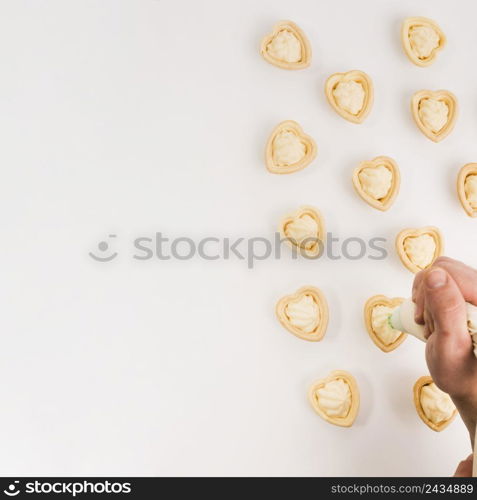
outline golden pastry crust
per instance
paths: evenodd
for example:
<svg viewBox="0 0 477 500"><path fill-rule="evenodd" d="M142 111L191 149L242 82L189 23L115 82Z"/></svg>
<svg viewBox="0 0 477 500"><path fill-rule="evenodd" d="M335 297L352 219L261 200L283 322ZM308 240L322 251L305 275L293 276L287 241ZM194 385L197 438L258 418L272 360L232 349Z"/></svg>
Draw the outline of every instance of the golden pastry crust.
<svg viewBox="0 0 477 500"><path fill-rule="evenodd" d="M391 158L384 156L379 156L370 161L361 162L354 170L352 178L354 188L357 194L367 203L374 208L383 211L388 210L393 203L399 192L400 184L400 172L397 163ZM392 175L391 187L385 197L380 199L376 199L366 192L359 177L364 168L374 168L383 165L389 169Z"/></svg>
<svg viewBox="0 0 477 500"><path fill-rule="evenodd" d="M293 294L282 297L277 303L275 308L276 316L283 327L298 338L309 341L321 341L326 333L329 317L329 312L327 302L325 296L318 288L311 286L304 286L299 289ZM287 313L287 306L291 303L295 303L306 296L311 296L318 309L318 321L312 332L306 332L300 327L293 325Z"/></svg>
<svg viewBox="0 0 477 500"><path fill-rule="evenodd" d="M266 61L280 68L290 70L297 70L306 68L310 66L312 57L312 53L311 46L304 32L293 22L288 20L284 20L277 23L272 29L272 33L267 35L262 39L260 49L261 54ZM284 60L278 59L270 54L268 50L268 46L281 31L287 31L293 34L300 43L301 51L301 57L299 61L293 62L288 62Z"/></svg>
<svg viewBox="0 0 477 500"><path fill-rule="evenodd" d="M404 298L389 298L383 295L376 295L369 298L365 304L364 309L364 320L367 331L371 339L378 348L387 353L393 351L402 344L407 337L406 333L401 332L401 334L392 344L385 344L375 331L373 327L372 318L373 309L377 306L386 306L392 308L399 306L403 302Z"/></svg>
<svg viewBox="0 0 477 500"><path fill-rule="evenodd" d="M443 255L444 247L444 243L442 234L438 228L431 226L420 228L408 228L399 232L396 238L395 244L397 253L403 265L413 273L417 273L423 269L415 264L406 253L404 246L406 238L411 237L416 237L427 234L433 238L436 246L432 261L426 268L430 266L439 256Z"/></svg>
<svg viewBox="0 0 477 500"><path fill-rule="evenodd" d="M373 86L371 78L364 72L356 70L353 70L345 73L335 73L328 78L325 84L325 93L328 101L335 111L346 120L358 124L363 122L368 115L372 107L374 96ZM364 99L362 107L357 114L353 114L342 108L338 103L333 93L333 92L340 83L344 83L346 82L355 82L361 85L364 91Z"/></svg>
<svg viewBox="0 0 477 500"><path fill-rule="evenodd" d="M426 415L422 407L421 400L421 392L424 386L431 384L433 381L432 377L428 376L421 376L416 382L413 388L413 397L416 410L419 416L424 423L433 430L437 432L440 432L446 428L455 418L458 412L455 410L450 418L441 422L437 423L432 422Z"/></svg>
<svg viewBox="0 0 477 500"><path fill-rule="evenodd" d="M470 163L462 167L458 174L457 181L457 191L459 199L466 213L471 217L477 217L477 207L474 208L469 201L465 188L466 180L469 176L473 175L477 175L477 163Z"/></svg>
<svg viewBox="0 0 477 500"><path fill-rule="evenodd" d="M424 135L434 142L439 142L449 135L453 129L457 118L458 108L458 104L456 96L447 90L429 91L431 90L422 90L415 93L411 100L411 110L414 121ZM445 103L448 109L448 115L446 124L438 131L434 131L425 124L421 118L419 111L420 109L421 103L427 99L430 99Z"/></svg>
<svg viewBox="0 0 477 500"><path fill-rule="evenodd" d="M278 174L288 174L296 172L305 168L316 158L317 150L316 144L312 137L304 133L303 128L296 122L289 119L278 124L274 129L270 135L266 145L265 158L266 167L271 173ZM284 132L288 132L292 133L299 138L304 146L305 152L304 156L298 162L287 165L277 165L274 159L274 141L277 136Z"/></svg>
<svg viewBox="0 0 477 500"><path fill-rule="evenodd" d="M300 253L304 253L307 257L312 258L319 257L322 253L326 236L324 220L320 212L312 206L301 206L298 210L282 219L279 229L282 240L283 238L292 248L294 247L299 249ZM291 238L287 233L287 229L288 225L293 223L305 216L305 217L309 217L315 222L317 229L316 241L314 241L315 236L311 237L310 241L306 242L306 247Z"/></svg>
<svg viewBox="0 0 477 500"><path fill-rule="evenodd" d="M404 52L411 61L418 66L423 67L431 65L435 60L439 51L440 51L446 46L446 36L438 25L433 20L423 17L413 17L404 20L401 31L401 39ZM411 30L420 27L426 27L432 29L437 35L439 39L437 47L433 48L431 53L425 57L420 57L411 42L410 37Z"/></svg>
<svg viewBox="0 0 477 500"><path fill-rule="evenodd" d="M317 381L313 383L308 392L308 399L315 412L326 421L334 425L345 427L351 427L356 419L359 410L360 400L358 385L354 377L349 372L338 370L330 373L328 377ZM340 379L346 382L349 387L351 395L351 403L349 411L345 417L337 417L329 416L320 406L317 396L317 391L325 386L330 381L340 380Z"/></svg>

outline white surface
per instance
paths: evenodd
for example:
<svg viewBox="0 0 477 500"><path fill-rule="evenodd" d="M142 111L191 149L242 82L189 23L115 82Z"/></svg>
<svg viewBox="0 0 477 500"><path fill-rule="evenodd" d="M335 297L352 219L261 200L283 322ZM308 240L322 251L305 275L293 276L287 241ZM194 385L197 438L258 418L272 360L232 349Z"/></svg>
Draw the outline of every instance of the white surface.
<svg viewBox="0 0 477 500"><path fill-rule="evenodd" d="M2 214L0 394L0 473L6 475L449 475L471 448L460 420L438 435L419 421L412 402L412 383L427 372L420 342L410 339L394 353L384 354L373 345L363 327L362 306L370 295L409 296L412 276L399 262L393 250L394 235L404 227L434 224L445 232L447 254L475 265L476 221L467 217L456 199L455 180L459 167L477 159L477 46L475 1L427 0L321 2L300 0L247 1L2 0L0 22L0 162L2 169L0 208ZM252 271L241 261L132 261L130 239L162 230L172 236L271 236L281 215L305 203L319 207L336 238L386 236L389 256L385 261L293 261L289 258L259 262ZM325 341L315 344L298 340L281 328L274 316L275 300L304 284L315 284L327 294L331 317ZM353 429L331 427L312 412L306 399L308 385L333 369L345 369L357 376L363 405ZM282 119L295 119L318 141L318 158L307 170L288 176L271 176L263 166L263 147L269 132ZM396 158L402 173L401 194L388 214L372 210L353 193L350 176L357 162L383 154ZM323 82L333 71L366 70L375 83L375 105L366 122L358 126L344 121L326 103ZM409 114L411 93L423 88L446 88L458 95L461 111L454 133L438 145L421 135ZM259 39L280 19L294 19L309 36L313 49L312 68L291 73L268 65L258 54ZM449 43L431 68L417 68L403 55L398 32L403 17L425 15L441 24ZM116 231L119 257L109 264L97 264L87 256L99 240Z"/></svg>

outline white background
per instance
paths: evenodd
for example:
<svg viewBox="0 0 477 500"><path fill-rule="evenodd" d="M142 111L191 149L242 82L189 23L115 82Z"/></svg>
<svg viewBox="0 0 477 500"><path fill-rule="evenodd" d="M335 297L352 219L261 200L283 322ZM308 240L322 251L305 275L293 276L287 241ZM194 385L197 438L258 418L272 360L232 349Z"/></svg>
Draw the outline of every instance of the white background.
<svg viewBox="0 0 477 500"><path fill-rule="evenodd" d="M475 265L476 221L466 217L454 191L457 172L463 164L477 160L477 43L475 2L438 0L361 1L271 0L187 0L1 0L0 5L0 211L1 215L0 314L0 474L10 475L449 475L471 447L460 419L442 433L434 433L418 419L411 397L414 380L427 373L421 344L410 337L397 351L385 355L372 344L362 324L362 306L370 295L409 296L412 276L400 263L393 249L394 235L405 226L437 225L445 234L447 254ZM385 261L292 261L287 250L283 259L262 261L251 271L243 261L135 261L131 240L160 231L173 236L272 237L281 216L303 204L319 207L336 238L385 236L389 255ZM320 287L328 298L331 318L326 337L321 343L306 343L285 332L273 315L276 300L306 283ZM334 369L350 370L358 380L363 405L352 429L333 427L314 414L305 397L310 383ZM283 119L295 119L317 140L318 159L304 171L288 176L271 176L263 165L264 144L272 128ZM372 209L353 193L350 176L358 162L383 154L396 158L402 173L402 188L394 206L385 214ZM372 77L375 87L375 106L363 125L347 123L330 108L323 93L324 80L333 72L361 69ZM314 61L308 70L287 73L266 63L259 55L259 41L279 19L294 19L310 37ZM410 95L423 88L452 90L460 101L460 115L454 132L439 145L427 140L412 122L409 109ZM448 35L448 45L431 68L417 68L406 58L400 46L399 29L403 18L418 15L434 18ZM108 264L95 263L87 254L112 232L118 235L113 245L119 256Z"/></svg>

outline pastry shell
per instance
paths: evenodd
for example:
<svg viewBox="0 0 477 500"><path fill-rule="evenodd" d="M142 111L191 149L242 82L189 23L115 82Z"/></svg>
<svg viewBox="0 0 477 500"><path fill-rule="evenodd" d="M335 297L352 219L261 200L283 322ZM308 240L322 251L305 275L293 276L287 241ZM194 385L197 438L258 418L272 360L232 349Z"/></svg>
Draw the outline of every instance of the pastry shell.
<svg viewBox="0 0 477 500"><path fill-rule="evenodd" d="M404 51L408 58L417 66L424 67L431 65L435 60L439 51L440 51L446 46L446 36L438 25L433 20L423 17L413 17L404 20L401 32L401 39ZM426 59L420 59L410 43L409 34L410 30L415 26L427 26L432 28L439 36L439 44Z"/></svg>
<svg viewBox="0 0 477 500"><path fill-rule="evenodd" d="M372 160L361 162L354 170L352 179L354 188L357 194L367 203L374 208L383 211L388 210L394 201L399 192L400 184L400 172L397 164L393 159L386 156L378 156ZM384 165L392 172L392 183L389 191L383 199L376 199L369 195L362 187L359 177L359 174L364 168L380 166L378 165Z"/></svg>
<svg viewBox="0 0 477 500"><path fill-rule="evenodd" d="M423 270L418 266L409 258L404 249L404 242L407 237L416 237L424 234L428 234L432 236L436 244L436 249L434 257L431 263L428 267L430 267L435 260L440 256L443 255L444 247L444 243L442 234L438 228L431 226L419 228L408 228L401 231L397 235L395 243L398 256L405 267L415 274Z"/></svg>
<svg viewBox="0 0 477 500"><path fill-rule="evenodd" d="M280 21L272 28L272 33L267 35L262 39L260 49L261 54L266 61L280 68L290 70L297 70L306 68L310 66L312 57L312 51L311 46L304 32L293 22L288 20ZM278 33L284 29L293 33L299 41L301 46L301 60L296 62L289 62L274 58L267 50L268 45Z"/></svg>
<svg viewBox="0 0 477 500"><path fill-rule="evenodd" d="M323 217L319 211L313 207L309 206L301 206L298 210L282 219L279 229L281 238L285 240L292 248L296 248L308 258L313 258L318 257L322 254L324 242L326 237L325 226ZM303 216L304 215L308 215L314 219L317 224L318 230L318 241L309 249L302 247L286 235L286 226L294 220Z"/></svg>
<svg viewBox="0 0 477 500"><path fill-rule="evenodd" d="M328 422L335 425L343 427L351 427L356 419L359 410L360 400L358 385L354 377L348 372L340 370L336 370L331 372L329 376L313 383L308 392L308 398L313 408L318 415ZM315 395L317 390L321 389L327 382L342 379L349 385L351 396L351 405L348 414L344 417L333 417L326 414L326 411L322 410Z"/></svg>
<svg viewBox="0 0 477 500"><path fill-rule="evenodd" d="M469 202L465 192L465 184L466 178L470 175L477 175L477 163L470 163L462 167L458 174L457 183L457 191L459 199L466 213L471 217L477 217L477 208L473 208Z"/></svg>
<svg viewBox="0 0 477 500"><path fill-rule="evenodd" d="M384 352L391 352L401 345L408 335L403 332L392 344L385 344L374 331L372 324L372 314L374 307L381 305L391 307L393 308L398 306L403 302L404 298L389 298L383 295L376 295L369 298L365 304L364 309L364 320L368 334L376 346Z"/></svg>
<svg viewBox="0 0 477 500"><path fill-rule="evenodd" d="M282 297L277 303L275 310L277 318L284 328L297 337L304 340L311 341L321 341L325 335L328 323L329 313L327 302L325 296L318 288L311 286L304 286L299 289L293 294ZM297 301L305 295L311 295L318 307L320 315L320 321L316 328L311 332L307 333L295 326L291 324L286 314L286 308L289 303Z"/></svg>
<svg viewBox="0 0 477 500"><path fill-rule="evenodd" d="M266 167L271 173L278 174L289 174L303 169L306 167L316 158L317 150L316 144L312 137L304 133L302 127L296 122L292 120L287 120L278 124L274 129L270 135L266 145L265 157ZM304 157L299 162L285 166L279 166L274 163L273 154L273 141L278 134L285 130L289 130L295 133L302 141L306 147L306 152Z"/></svg>
<svg viewBox="0 0 477 500"><path fill-rule="evenodd" d="M373 86L371 78L364 72L357 70L353 70L345 73L337 73L333 74L326 80L325 87L325 93L328 101L335 111L346 120L358 124L363 122L369 113L373 104L374 96ZM334 88L341 82L345 82L347 81L355 81L361 84L365 92L365 96L362 109L355 115L354 115L343 109L337 103L333 94Z"/></svg>
<svg viewBox="0 0 477 500"><path fill-rule="evenodd" d="M458 105L456 96L447 90L429 91L431 90L422 90L417 92L412 96L411 103L411 110L413 118L418 127L424 135L434 142L439 142L449 135L455 126L458 110ZM445 102L448 107L449 112L447 122L442 129L437 132L433 131L424 124L419 115L419 106L421 99L430 98Z"/></svg>
<svg viewBox="0 0 477 500"><path fill-rule="evenodd" d="M458 413L456 409L451 417L447 420L441 422L437 424L428 419L422 407L420 397L422 388L427 385L433 383L432 377L428 376L421 376L416 382L413 389L413 397L415 406L418 414L422 421L429 427L436 432L440 432L444 430L455 418Z"/></svg>

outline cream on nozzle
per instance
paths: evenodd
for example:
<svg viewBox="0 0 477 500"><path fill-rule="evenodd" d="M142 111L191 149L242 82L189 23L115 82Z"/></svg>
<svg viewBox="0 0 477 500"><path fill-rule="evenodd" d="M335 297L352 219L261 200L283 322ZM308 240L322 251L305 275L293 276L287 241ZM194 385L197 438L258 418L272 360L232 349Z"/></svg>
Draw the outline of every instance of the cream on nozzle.
<svg viewBox="0 0 477 500"><path fill-rule="evenodd" d="M416 307L414 303L411 299L405 299L402 303L393 313L389 318L389 323L392 328L410 334L426 343L426 339L424 336L424 326L417 324L414 319L415 309ZM469 332L472 336L474 348L474 353L477 358L477 307L466 302L467 310L467 324Z"/></svg>

